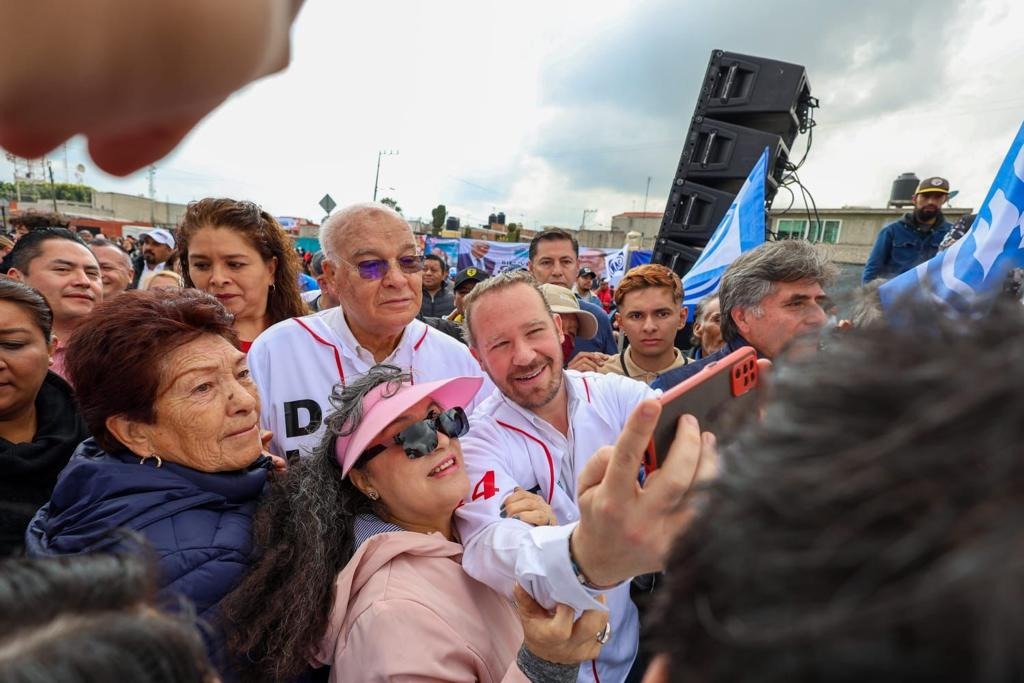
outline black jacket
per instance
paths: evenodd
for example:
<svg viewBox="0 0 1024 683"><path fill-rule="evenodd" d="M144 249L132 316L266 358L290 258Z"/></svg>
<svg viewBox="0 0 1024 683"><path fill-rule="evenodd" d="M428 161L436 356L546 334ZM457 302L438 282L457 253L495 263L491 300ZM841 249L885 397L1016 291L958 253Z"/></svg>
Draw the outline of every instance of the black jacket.
<svg viewBox="0 0 1024 683"><path fill-rule="evenodd" d="M129 289L137 289L139 285L145 266L145 262L141 251L140 249L132 259L132 262L134 270L134 277Z"/></svg>
<svg viewBox="0 0 1024 683"><path fill-rule="evenodd" d="M38 422L36 435L31 443L14 444L0 437L0 547L0 556L19 554L23 548L26 529L35 512L49 500L59 474L68 462L76 447L89 436L74 399L71 387L55 373L48 372L35 401Z"/></svg>
<svg viewBox="0 0 1024 683"><path fill-rule="evenodd" d="M425 317L431 317L442 318L451 313L454 309L454 294L448 282L445 282L435 295L431 296L427 290L423 288L423 295L420 314Z"/></svg>

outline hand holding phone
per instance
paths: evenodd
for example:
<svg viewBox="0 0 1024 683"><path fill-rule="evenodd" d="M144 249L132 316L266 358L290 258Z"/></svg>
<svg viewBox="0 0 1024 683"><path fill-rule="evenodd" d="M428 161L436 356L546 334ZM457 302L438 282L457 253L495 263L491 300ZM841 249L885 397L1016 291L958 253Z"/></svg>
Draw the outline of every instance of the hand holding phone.
<svg viewBox="0 0 1024 683"><path fill-rule="evenodd" d="M752 347L744 347L711 364L659 397L662 411L644 459L645 470L649 473L658 468L666 456L675 437L680 417L688 413L696 418L702 430L717 434L722 425L723 414L736 410L755 409L755 390L758 386L759 373L756 353Z"/></svg>

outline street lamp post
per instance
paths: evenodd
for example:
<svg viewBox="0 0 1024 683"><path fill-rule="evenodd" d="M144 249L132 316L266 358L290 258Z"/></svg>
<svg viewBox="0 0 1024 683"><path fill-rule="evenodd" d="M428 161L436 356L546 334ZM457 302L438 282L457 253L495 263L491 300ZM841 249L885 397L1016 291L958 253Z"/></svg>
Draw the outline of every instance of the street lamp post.
<svg viewBox="0 0 1024 683"><path fill-rule="evenodd" d="M379 183L379 174L381 161L381 157L384 156L397 155L399 150L380 150L378 153L378 161L377 163L375 179L373 195L373 201L376 203Z"/></svg>

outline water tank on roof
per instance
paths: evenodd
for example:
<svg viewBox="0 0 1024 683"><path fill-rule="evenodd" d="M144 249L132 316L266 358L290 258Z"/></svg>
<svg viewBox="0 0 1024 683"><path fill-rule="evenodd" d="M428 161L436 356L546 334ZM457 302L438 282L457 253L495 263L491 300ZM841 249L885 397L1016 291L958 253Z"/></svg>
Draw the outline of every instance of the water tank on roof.
<svg viewBox="0 0 1024 683"><path fill-rule="evenodd" d="M492 213L488 215L488 227L491 225L498 223L498 219L496 214Z"/></svg>
<svg viewBox="0 0 1024 683"><path fill-rule="evenodd" d="M453 216L448 216L446 220L445 226L446 230L460 230L460 218Z"/></svg>
<svg viewBox="0 0 1024 683"><path fill-rule="evenodd" d="M893 181L888 206L902 206L912 204L912 199L920 179L913 172L901 173L901 175Z"/></svg>
<svg viewBox="0 0 1024 683"><path fill-rule="evenodd" d="M506 216L503 212L499 212L497 215L497 220L496 222L501 225L505 225L506 223Z"/></svg>

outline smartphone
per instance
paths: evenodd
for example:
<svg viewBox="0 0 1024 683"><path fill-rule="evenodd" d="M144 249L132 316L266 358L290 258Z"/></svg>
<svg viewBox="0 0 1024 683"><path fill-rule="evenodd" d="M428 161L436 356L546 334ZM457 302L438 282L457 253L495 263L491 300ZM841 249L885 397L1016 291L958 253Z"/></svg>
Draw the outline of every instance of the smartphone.
<svg viewBox="0 0 1024 683"><path fill-rule="evenodd" d="M756 409L755 396L758 383L758 369L756 353L752 347L744 347L706 366L696 374L661 395L662 411L653 436L644 456L644 468L648 474L658 468L663 462L675 437L680 417L685 414L692 414L698 421L702 431L708 431L718 435L728 416Z"/></svg>

